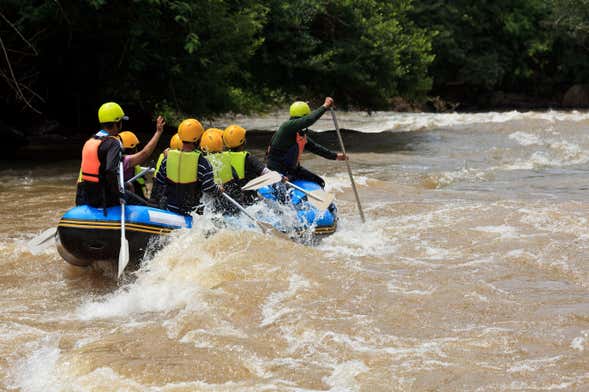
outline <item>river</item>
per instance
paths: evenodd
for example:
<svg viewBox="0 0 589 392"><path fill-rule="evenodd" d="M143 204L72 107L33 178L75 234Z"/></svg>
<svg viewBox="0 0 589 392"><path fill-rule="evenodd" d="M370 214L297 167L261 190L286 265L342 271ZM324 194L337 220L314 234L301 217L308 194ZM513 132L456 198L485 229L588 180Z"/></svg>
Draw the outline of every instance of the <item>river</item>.
<svg viewBox="0 0 589 392"><path fill-rule="evenodd" d="M251 231L223 230L211 235L206 225L174 234L170 245L146 260L132 278L118 285L96 272L68 267L53 248L35 257L27 251L26 242L55 223L73 203L79 161L21 162L0 170L0 288L0 388L5 390L44 391L474 391L589 390L589 112L509 112L503 113L453 114L341 113L340 127L357 131L344 134L368 222L361 224L344 164L304 154L304 164L326 178L327 190L336 194L340 220L337 232L314 247ZM281 120L276 116L236 119L251 129L270 130ZM337 142L327 115L317 125L319 139L334 148ZM262 146L253 146L255 154L262 155Z"/></svg>

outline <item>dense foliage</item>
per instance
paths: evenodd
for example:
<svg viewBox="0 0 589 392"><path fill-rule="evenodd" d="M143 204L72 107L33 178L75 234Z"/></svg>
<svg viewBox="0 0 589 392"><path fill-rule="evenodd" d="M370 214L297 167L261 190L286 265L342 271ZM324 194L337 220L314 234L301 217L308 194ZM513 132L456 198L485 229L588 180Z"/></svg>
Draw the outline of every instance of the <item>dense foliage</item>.
<svg viewBox="0 0 589 392"><path fill-rule="evenodd" d="M70 124L79 124L94 116L96 107L105 100L115 99L139 112L152 113L155 109L203 116L227 111L246 112L294 98L318 98L327 94L335 96L339 103L368 108L387 108L395 97L400 96L415 102L424 102L430 96L473 101L490 92L502 91L540 97L553 97L571 84L586 81L589 76L586 51L589 37L589 0L504 0L475 2L463 0L261 0L82 0L75 2L56 0L3 0L0 10L0 84L3 90L0 105L7 113L4 118L20 113L27 116L37 112Z"/></svg>

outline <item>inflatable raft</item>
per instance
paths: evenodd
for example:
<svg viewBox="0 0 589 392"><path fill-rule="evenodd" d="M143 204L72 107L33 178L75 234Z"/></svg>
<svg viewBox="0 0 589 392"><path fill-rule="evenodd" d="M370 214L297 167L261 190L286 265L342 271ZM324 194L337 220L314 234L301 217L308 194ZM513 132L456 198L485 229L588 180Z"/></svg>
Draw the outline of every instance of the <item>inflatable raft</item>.
<svg viewBox="0 0 589 392"><path fill-rule="evenodd" d="M337 228L337 208L332 202L326 210L320 211L309 202L306 194L299 190L292 188L287 189L286 204L292 206L295 212L297 221L292 229L299 233L311 233L317 236L323 236L333 234ZM277 186L288 188L281 184L271 186L263 187L258 190L258 194L266 200L278 202L280 193ZM308 191L323 190L317 183L303 180L296 180L292 183ZM281 231L289 231L290 228L285 227L284 223L279 220L265 220L264 217L260 217L261 220L266 221Z"/></svg>
<svg viewBox="0 0 589 392"><path fill-rule="evenodd" d="M107 262L116 267L120 248L120 218L121 208L118 206L105 209L86 206L77 206L67 211L58 223L56 239L58 252L64 260L73 265L85 267L100 262ZM145 253L150 247L161 245L161 241L155 241L160 237L169 234L172 230L192 227L192 217L180 215L169 211L138 205L126 205L125 210L125 221L126 237L129 243L129 265L137 267ZM289 190L288 201L296 213L295 227L285 225L276 215L270 220L262 216L258 218L271 224L279 230L286 232L311 232L316 235L326 235L336 231L336 206L332 203L326 211L319 211L308 202L305 194L297 190ZM258 191L263 198L270 200L277 200L275 188L269 186ZM320 189L319 185L306 181L295 181L296 185L310 191ZM239 221L227 218L225 224L229 226L239 225Z"/></svg>
<svg viewBox="0 0 589 392"><path fill-rule="evenodd" d="M77 206L67 211L58 223L57 232L57 249L59 253L68 263L79 266L88 266L96 262L103 261L112 262L116 265L120 248L120 218L121 210L119 206L104 209L87 206ZM125 214L126 222L125 227L126 237L129 243L130 264L138 265L145 252L158 236L169 234L173 229L190 228L192 224L191 217L179 215L172 212L144 206L134 205L127 205Z"/></svg>

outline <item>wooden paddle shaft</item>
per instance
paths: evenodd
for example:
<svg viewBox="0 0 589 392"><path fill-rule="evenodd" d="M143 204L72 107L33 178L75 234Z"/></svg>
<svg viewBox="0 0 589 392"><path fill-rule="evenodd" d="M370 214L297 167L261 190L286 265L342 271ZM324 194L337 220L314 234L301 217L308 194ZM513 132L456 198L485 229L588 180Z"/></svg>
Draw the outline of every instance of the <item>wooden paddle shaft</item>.
<svg viewBox="0 0 589 392"><path fill-rule="evenodd" d="M365 223L365 219L359 196L357 190L354 179L352 173L351 167L348 158L345 161L350 179L351 184L355 197L359 211L362 222ZM332 117L341 148L344 155L347 155L339 127L336 117L334 109L330 107Z"/></svg>

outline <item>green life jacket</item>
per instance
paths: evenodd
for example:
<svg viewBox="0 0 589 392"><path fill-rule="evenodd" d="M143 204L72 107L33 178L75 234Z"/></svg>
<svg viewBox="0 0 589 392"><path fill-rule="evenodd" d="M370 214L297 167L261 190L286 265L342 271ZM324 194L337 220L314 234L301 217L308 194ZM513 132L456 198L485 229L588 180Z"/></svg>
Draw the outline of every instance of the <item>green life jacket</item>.
<svg viewBox="0 0 589 392"><path fill-rule="evenodd" d="M198 163L200 152L196 151L190 151L168 150L166 169L167 178L172 182L178 184L189 184L196 183L198 179Z"/></svg>
<svg viewBox="0 0 589 392"><path fill-rule="evenodd" d="M238 151L236 152L230 151L226 153L230 156L231 165L235 171L237 175L239 180L244 179L245 177L245 163L248 152L244 151Z"/></svg>
<svg viewBox="0 0 589 392"><path fill-rule="evenodd" d="M135 181L140 184L142 188L145 188L145 178L143 177L139 177L141 178L137 178ZM137 175L142 172L142 169L140 165L135 165L134 170L134 175Z"/></svg>
<svg viewBox="0 0 589 392"><path fill-rule="evenodd" d="M163 151L160 155L156 164L154 175L154 178L158 171L164 158L165 157Z"/></svg>
<svg viewBox="0 0 589 392"><path fill-rule="evenodd" d="M232 166L231 157L228 152L217 153L207 154L205 157L210 163L213 169L214 180L216 184L224 184L232 180L233 180Z"/></svg>

